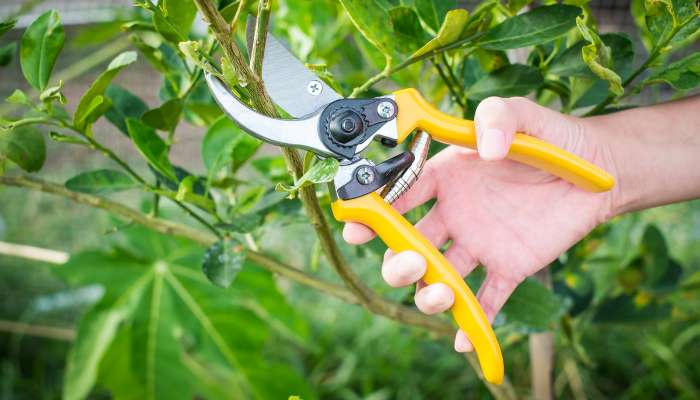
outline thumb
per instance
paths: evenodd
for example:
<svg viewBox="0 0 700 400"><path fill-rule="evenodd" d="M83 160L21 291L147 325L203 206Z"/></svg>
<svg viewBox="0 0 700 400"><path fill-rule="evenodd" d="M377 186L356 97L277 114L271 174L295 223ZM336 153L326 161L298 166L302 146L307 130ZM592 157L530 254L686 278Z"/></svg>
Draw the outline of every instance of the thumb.
<svg viewBox="0 0 700 400"><path fill-rule="evenodd" d="M539 105L526 98L520 97L506 98L490 97L483 100L478 106L475 112L475 124L477 135L477 149L482 159L489 160L500 160L506 157L517 131L539 138L566 149L571 142L577 125L573 119L555 111Z"/></svg>

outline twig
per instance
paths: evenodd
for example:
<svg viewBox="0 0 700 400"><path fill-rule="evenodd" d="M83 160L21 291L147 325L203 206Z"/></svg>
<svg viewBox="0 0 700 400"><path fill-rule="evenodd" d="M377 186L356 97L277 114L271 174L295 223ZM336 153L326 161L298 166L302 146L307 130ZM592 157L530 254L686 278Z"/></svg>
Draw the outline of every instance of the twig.
<svg viewBox="0 0 700 400"><path fill-rule="evenodd" d="M243 11L247 5L247 0L239 0L239 3L237 9L231 22L231 26L230 29L233 35L234 33L235 35L236 27L237 23L241 16Z"/></svg>
<svg viewBox="0 0 700 400"><path fill-rule="evenodd" d="M254 37L250 57L250 67L257 76L261 76L262 72L262 65L269 21L271 8L271 0L259 0Z"/></svg>
<svg viewBox="0 0 700 400"><path fill-rule="evenodd" d="M457 88L455 88L451 79L445 72L442 67L438 61L434 61L433 64L437 71L440 77L448 88L449 91L455 101L464 114L467 111L463 99L459 93L457 93ZM447 70L452 70L448 65L444 65Z"/></svg>
<svg viewBox="0 0 700 400"><path fill-rule="evenodd" d="M73 341L76 334L74 330L69 328L30 324L5 320L0 320L0 331L5 332L9 332L14 334L34 336L65 341Z"/></svg>
<svg viewBox="0 0 700 400"><path fill-rule="evenodd" d="M416 57L410 57L402 62L394 66L388 63L382 71L376 75L372 77L367 81L354 89L349 97L353 98L357 97L371 88L375 84L384 79L389 77L390 75L403 69L417 62L431 58L437 55L456 48L462 47L478 39L485 32L478 32L476 33L464 38L449 45L432 50Z"/></svg>
<svg viewBox="0 0 700 400"><path fill-rule="evenodd" d="M68 254L64 252L25 245L3 242L0 241L0 254L6 255L59 265L63 264L68 260L69 256Z"/></svg>

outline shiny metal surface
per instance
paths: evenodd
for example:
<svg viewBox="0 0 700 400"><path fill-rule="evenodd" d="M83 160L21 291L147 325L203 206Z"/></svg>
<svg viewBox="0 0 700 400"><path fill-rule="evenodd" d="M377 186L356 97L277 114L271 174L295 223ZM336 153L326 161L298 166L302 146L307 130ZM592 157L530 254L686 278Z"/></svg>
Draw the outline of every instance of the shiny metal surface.
<svg viewBox="0 0 700 400"><path fill-rule="evenodd" d="M284 120L267 117L252 110L238 100L218 78L206 72L205 77L212 95L224 112L244 130L254 136L264 141L281 146L292 146L307 149L323 156L334 156L321 141L317 132L320 115L320 112L303 119L289 120Z"/></svg>
<svg viewBox="0 0 700 400"><path fill-rule="evenodd" d="M421 172L427 158L431 141L431 137L425 132L419 131L414 134L414 137L410 145L409 150L415 157L413 163L395 180L386 185L382 191L381 196L390 204L394 202L410 188L417 180Z"/></svg>
<svg viewBox="0 0 700 400"><path fill-rule="evenodd" d="M267 37L262 69L262 78L267 91L276 104L294 117L302 117L317 111L324 106L342 97L310 70L288 50L272 35L268 33ZM248 46L251 46L254 34L255 18L249 18L247 24L247 34ZM312 91L308 89L312 81L317 81L320 87Z"/></svg>

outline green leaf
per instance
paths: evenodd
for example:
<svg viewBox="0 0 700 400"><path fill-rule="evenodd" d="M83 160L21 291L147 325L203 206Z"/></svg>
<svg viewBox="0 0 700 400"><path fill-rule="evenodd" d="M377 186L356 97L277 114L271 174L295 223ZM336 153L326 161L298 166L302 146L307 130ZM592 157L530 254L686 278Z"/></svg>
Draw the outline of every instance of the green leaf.
<svg viewBox="0 0 700 400"><path fill-rule="evenodd" d="M436 36L424 45L413 54L410 58L415 58L431 51L448 45L458 40L461 36L469 20L469 15L467 11L462 9L448 11Z"/></svg>
<svg viewBox="0 0 700 400"><path fill-rule="evenodd" d="M217 227L231 232L244 233L252 232L254 230L259 227L262 221L262 216L257 213L249 213L247 214L239 214L234 216L231 221L227 223L217 224ZM286 196L282 196L283 199Z"/></svg>
<svg viewBox="0 0 700 400"><path fill-rule="evenodd" d="M523 96L540 87L543 82L543 77L538 68L520 64L512 64L499 69L492 73L481 78L467 90L467 96L472 99L481 100L487 97L492 96L510 97L511 96Z"/></svg>
<svg viewBox="0 0 700 400"><path fill-rule="evenodd" d="M507 7L509 11L513 14L517 14L521 9L527 5L528 5L534 1L532 0L507 0Z"/></svg>
<svg viewBox="0 0 700 400"><path fill-rule="evenodd" d="M27 172L35 172L41 169L45 161L46 153L44 138L41 132L30 126L23 126L9 130L0 129L0 158L6 158L13 162Z"/></svg>
<svg viewBox="0 0 700 400"><path fill-rule="evenodd" d="M281 156L260 157L251 161L251 166L268 179L274 182L281 181L288 181L290 178L285 161Z"/></svg>
<svg viewBox="0 0 700 400"><path fill-rule="evenodd" d="M355 26L360 32L371 44L385 55L385 57L391 58L397 44L392 28L391 18L388 11L392 7L388 0L340 0L348 15Z"/></svg>
<svg viewBox="0 0 700 400"><path fill-rule="evenodd" d="M135 5L151 12L153 24L158 32L167 40L175 44L185 40L186 41L197 11L194 2L189 0L159 0L157 5L147 1L137 1Z"/></svg>
<svg viewBox="0 0 700 400"><path fill-rule="evenodd" d="M646 294L641 293L635 296L623 295L607 299L597 306L593 317L593 321L599 323L649 323L667 319L671 311L671 305L659 303L657 300L648 298Z"/></svg>
<svg viewBox="0 0 700 400"><path fill-rule="evenodd" d="M700 85L700 53L696 52L667 66L657 69L644 81L644 85L648 85L656 83L665 83L677 90L692 90Z"/></svg>
<svg viewBox="0 0 700 400"><path fill-rule="evenodd" d="M216 206L213 200L205 196L200 194L195 191L198 180L196 176L190 175L180 181L177 192L175 197L178 201L182 201L193 204L210 212L215 210Z"/></svg>
<svg viewBox="0 0 700 400"><path fill-rule="evenodd" d="M60 104L66 104L67 100L62 92L64 83L60 80L58 85L46 88L45 90L40 93L39 99L44 103L50 103L57 100Z"/></svg>
<svg viewBox="0 0 700 400"><path fill-rule="evenodd" d="M169 179L177 182L178 181L172 166L168 158L168 150L166 144L158 135L154 129L137 120L128 117L126 121L129 135L138 150L151 166L160 173Z"/></svg>
<svg viewBox="0 0 700 400"><path fill-rule="evenodd" d="M104 95L110 100L111 106L105 114L106 119L119 129L123 133L128 136L128 131L126 123L126 118L140 119L144 113L148 110L148 106L138 97L120 86L112 84L107 87Z"/></svg>
<svg viewBox="0 0 700 400"><path fill-rule="evenodd" d="M479 41L480 47L495 50L504 50L524 47L546 43L564 34L576 25L576 17L581 14L581 9L573 6L556 4L548 6L539 7L527 12L507 19L489 30Z"/></svg>
<svg viewBox="0 0 700 400"><path fill-rule="evenodd" d="M574 44L555 57L551 63L547 72L559 76L571 76L592 78L596 77L583 60L582 53L582 49L588 42L584 39ZM609 48L613 62L612 68L616 73L622 77L629 75L634 58L634 47L632 42L628 36L623 33L600 34L600 38L605 45Z"/></svg>
<svg viewBox="0 0 700 400"><path fill-rule="evenodd" d="M289 393L297 393L308 399L317 397L291 366L277 364L267 357L280 337L303 342L308 334L308 327L298 313L288 305L279 291L271 274L250 263L246 264L228 290L211 285L201 273L202 250L188 241L160 235L141 229L130 228L120 233L121 237L113 242L119 246L108 251L90 251L72 255L70 261L55 272L74 287L99 284L104 290L102 299L81 319L71 353L80 353L81 357L74 356L64 383L69 398L82 398L95 386L107 389L114 398L190 399L202 396L201 389L212 377L211 372L220 368L235 371L234 386L226 386L228 397L257 399L286 398ZM195 357L200 363L212 367L201 374L191 369L191 364L183 361ZM274 368L275 374L269 374L270 368Z"/></svg>
<svg viewBox="0 0 700 400"><path fill-rule="evenodd" d="M16 52L17 46L16 42L11 42L4 45L0 47L0 67L4 67L10 64Z"/></svg>
<svg viewBox="0 0 700 400"><path fill-rule="evenodd" d="M54 10L49 10L37 18L25 31L21 39L20 52L20 62L22 71L27 81L36 89L40 91L44 89L48 83L49 79L57 58L64 45L65 35L58 13Z"/></svg>
<svg viewBox="0 0 700 400"><path fill-rule="evenodd" d="M576 22L578 28L585 40L591 43L581 48L582 56L584 61L595 75L609 83L609 91L617 96L623 95L624 91L621 78L613 69L613 59L611 51L594 31L587 26L583 17L577 17Z"/></svg>
<svg viewBox="0 0 700 400"><path fill-rule="evenodd" d="M334 158L330 157L325 159L317 161L311 168L307 170L301 178L297 181L291 187L283 183L278 183L275 190L289 192L292 197L300 188L314 184L323 183L332 181L337 173L339 166L339 162Z"/></svg>
<svg viewBox="0 0 700 400"><path fill-rule="evenodd" d="M454 0L415 0L415 6L421 19L435 32L439 30L449 11L452 9L457 7L457 2Z"/></svg>
<svg viewBox="0 0 700 400"><path fill-rule="evenodd" d="M428 37L422 28L417 13L413 8L404 6L390 8L389 13L391 24L395 37L396 48L404 52L408 52L413 51L427 40Z"/></svg>
<svg viewBox="0 0 700 400"><path fill-rule="evenodd" d="M202 147L201 151L202 159L207 169L211 173L218 171L226 162L232 161L234 171L241 167L244 163L252 157L261 145L262 142L243 131L226 116L221 116L214 124L209 127L202 142Z"/></svg>
<svg viewBox="0 0 700 400"><path fill-rule="evenodd" d="M129 176L119 171L104 169L81 173L67 180L65 186L72 191L95 194L104 194L117 192L139 187L139 184Z"/></svg>
<svg viewBox="0 0 700 400"><path fill-rule="evenodd" d="M244 246L234 241L228 240L215 242L206 252L202 265L202 270L209 280L216 285L227 289L241 270L246 256Z"/></svg>
<svg viewBox="0 0 700 400"><path fill-rule="evenodd" d="M135 62L137 58L137 53L133 51L128 51L120 54L114 58L107 68L91 85L82 97L76 109L74 116L74 125L80 130L84 130L95 121L109 109L111 105L109 100L103 96L109 84L120 71L127 66Z"/></svg>
<svg viewBox="0 0 700 400"><path fill-rule="evenodd" d="M11 19L0 22L0 37L1 37L15 27L17 20L15 19Z"/></svg>
<svg viewBox="0 0 700 400"><path fill-rule="evenodd" d="M674 12L671 0L646 0L645 5L646 13L645 17L647 29L648 29L654 45L666 41L671 34L674 27Z"/></svg>
<svg viewBox="0 0 700 400"><path fill-rule="evenodd" d="M565 310L564 304L560 298L539 282L532 278L528 278L519 285L503 307L502 315L505 317L507 323L512 323L528 332L542 331L551 329L552 325L556 323L563 314Z"/></svg>
<svg viewBox="0 0 700 400"><path fill-rule="evenodd" d="M182 101L179 99L171 99L162 104L160 107L145 112L141 118L141 121L154 128L168 132L173 131L179 122L183 107Z"/></svg>
<svg viewBox="0 0 700 400"><path fill-rule="evenodd" d="M8 103L17 104L27 105L31 105L31 103L26 95L23 91L19 89L15 89L13 93L5 99Z"/></svg>
<svg viewBox="0 0 700 400"><path fill-rule="evenodd" d="M83 316L77 332L77 338L68 355L63 390L63 398L69 400L87 398L97 378L98 367L109 347L115 339L119 326L134 315L139 298L143 296L145 288L145 281L136 281L120 298L104 310L100 309L102 304L98 304L96 308L90 311ZM67 266L73 266L70 260Z"/></svg>

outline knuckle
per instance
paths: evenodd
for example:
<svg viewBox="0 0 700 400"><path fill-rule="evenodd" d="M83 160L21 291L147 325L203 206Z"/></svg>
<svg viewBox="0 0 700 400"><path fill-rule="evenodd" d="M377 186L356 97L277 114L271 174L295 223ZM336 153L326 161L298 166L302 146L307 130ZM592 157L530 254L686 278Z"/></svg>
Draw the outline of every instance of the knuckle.
<svg viewBox="0 0 700 400"><path fill-rule="evenodd" d="M503 98L494 96L486 98L479 103L475 112L475 117L486 117L491 115L496 116L506 112L509 108L508 99Z"/></svg>

